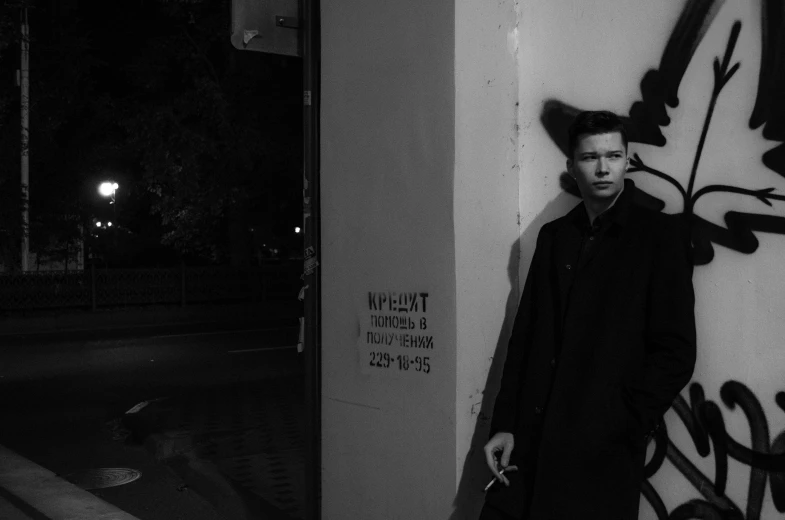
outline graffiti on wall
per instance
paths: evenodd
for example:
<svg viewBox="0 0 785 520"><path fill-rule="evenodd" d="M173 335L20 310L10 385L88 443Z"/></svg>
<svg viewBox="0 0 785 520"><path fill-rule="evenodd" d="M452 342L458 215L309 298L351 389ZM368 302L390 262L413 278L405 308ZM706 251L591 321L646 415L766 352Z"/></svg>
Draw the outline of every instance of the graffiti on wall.
<svg viewBox="0 0 785 520"><path fill-rule="evenodd" d="M662 54L658 69L648 71L640 81L641 95L623 118L631 142L649 145L654 152L632 153L630 173L641 172L665 181L682 205L682 211L690 220L695 265L706 265L714 259L714 244L745 254L753 254L760 247L756 232L785 234L785 210L782 215L728 210L724 215L724 227L709 221L696 210L697 200L719 193L751 198L771 208L785 203L785 196L776 186L760 185L754 174L761 165L785 179L785 4L780 0L761 0L761 57L755 101L748 122L749 130L758 130L770 145L757 162L752 160L748 171L731 172L740 184L707 184L698 188L698 173L717 104L726 86L739 74L754 74L733 57L744 24L737 20L728 25L724 49L719 49L712 63L693 63L693 56L726 0L687 0ZM714 475L710 479L671 441L663 420L651 441L654 445L653 455L646 465L646 478L655 475L667 460L683 475L701 497L676 506L669 514L661 495L647 479L641 491L659 519L760 520L768 485L775 510L785 513L785 429L771 440L768 421L760 402L749 388L737 381L728 381L721 387L720 398L729 410L740 409L745 415L750 431L750 447L745 447L728 433L720 405L706 398L702 386L694 382L689 389L689 402L679 395L672 407L688 431L698 455L703 458L713 455ZM714 88L705 94L708 102L686 183L682 184L674 175L657 168L656 148L669 144L661 130L672 122L667 110L679 108L679 87L689 66L711 67ZM553 142L567 155L567 127L582 109L560 100L550 99L544 105L540 120ZM730 458L749 467L746 505L742 508L726 495ZM661 211L666 206L662 200L639 189L636 198L638 202ZM570 177L564 174L561 187L574 195L580 196ZM785 392L778 392L774 398L777 405L785 414Z"/></svg>
<svg viewBox="0 0 785 520"><path fill-rule="evenodd" d="M703 474L668 437L666 425L661 423L653 439L655 446L654 453L646 466L646 478L651 477L659 470L665 459L669 460L704 498L692 500L675 508L669 515L661 497L648 481L644 481L642 493L654 510L658 519L760 520L766 487L768 481L774 506L780 512L785 512L785 429L770 442L769 424L760 402L749 388L737 381L728 381L721 387L720 396L727 409L733 410L737 407L745 414L750 430L751 448L744 447L727 432L721 409L717 403L706 399L703 389L699 383L691 384L689 404L681 395L674 401L673 408L687 429L697 452L702 457L708 457L713 447L715 473L713 481ZM729 457L750 467L746 512L742 511L725 493L727 483ZM778 406L785 414L785 392L780 392L774 397Z"/></svg>
<svg viewBox="0 0 785 520"><path fill-rule="evenodd" d="M725 87L740 70L742 64L732 58L743 24L737 20L730 28L726 47L709 66L713 68L713 83L699 141L695 151L687 185L683 186L673 175L656 169L656 159L632 154L630 172L644 172L666 181L677 191L683 203L683 212L689 216L692 228L694 260L697 266L709 263L714 257L714 243L745 254L755 253L759 244L754 231L785 234L785 216L734 211L726 211L724 218L726 227L710 222L694 211L698 200L713 193L727 193L753 198L770 207L776 202L785 202L785 196L772 186L758 186L746 171L736 175L745 185L710 184L695 190L697 176L716 105ZM679 104L678 90L685 73L691 64L695 52L725 0L688 0L663 52L658 70L648 70L641 82L642 100L635 102L624 120L631 142L661 147L668 143L661 130L671 122L665 107L677 108ZM761 156L763 166L785 178L785 53L785 4L780 0L761 0L762 50L757 97L748 123L751 130L762 128L762 137L776 143ZM545 103L541 117L542 123L553 141L567 155L567 128L580 109L553 98ZM638 195L639 200L661 210L666 205L660 200L642 191ZM577 195L577 188L568 184L569 179L564 179L565 189Z"/></svg>

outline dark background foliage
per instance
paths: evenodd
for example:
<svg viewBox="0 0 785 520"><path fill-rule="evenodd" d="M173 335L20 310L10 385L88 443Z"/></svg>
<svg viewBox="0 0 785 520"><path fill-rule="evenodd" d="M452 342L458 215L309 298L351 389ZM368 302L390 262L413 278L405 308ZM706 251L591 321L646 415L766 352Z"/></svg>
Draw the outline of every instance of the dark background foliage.
<svg viewBox="0 0 785 520"><path fill-rule="evenodd" d="M302 241L293 231L301 219L301 65L298 59L235 50L229 40L231 1L205 0L198 2L63 0L40 0L29 2L31 46L30 203L30 248L44 258L72 254L84 238L97 257L111 266L169 265L180 262L252 265L267 257L297 255ZM17 264L21 209L19 205L19 89L15 78L19 63L19 3L5 2L0 13L0 165L0 248L4 265ZM121 184L114 207L96 193L97 184L108 178ZM96 232L94 221L112 219L116 225L109 231Z"/></svg>

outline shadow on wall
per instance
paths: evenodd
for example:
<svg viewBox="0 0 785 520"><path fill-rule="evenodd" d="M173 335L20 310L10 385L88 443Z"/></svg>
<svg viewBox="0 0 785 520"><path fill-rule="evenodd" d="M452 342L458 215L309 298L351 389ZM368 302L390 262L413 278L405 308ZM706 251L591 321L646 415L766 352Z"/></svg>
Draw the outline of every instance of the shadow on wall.
<svg viewBox="0 0 785 520"><path fill-rule="evenodd" d="M714 401L706 400L701 385L694 382L689 388L690 402L680 396L674 401L673 408L694 441L697 454L704 458L709 456L713 445L716 473L713 480L702 473L668 437L666 424L662 421L653 442L656 449L646 465L646 479L657 473L666 458L703 495L703 499L691 500L680 505L669 515L660 495L647 480L642 484L642 494L652 507L658 519L704 517L726 520L761 520L766 484L771 488L772 500L777 511L785 513L785 429L771 439L768 421L758 400L749 388L737 381L727 381L720 391L722 402L732 411L736 406L742 409L749 423L752 444L749 449L728 435L720 408ZM499 390L508 343L519 304L519 265L527 270L534 252L538 233L543 225L565 214L575 205L577 189L568 175L563 173L560 180L563 192L551 201L511 246L507 269L511 287L506 303L504 319L487 377L481 406L455 499L451 520L473 520L478 517L484 501L483 488L492 477L486 464L483 448L488 439L495 398ZM749 467L751 472L745 511L725 495L728 478L728 462L731 458ZM662 209L661 201L636 188L635 203L657 211ZM785 412L785 392L778 392L774 401Z"/></svg>
<svg viewBox="0 0 785 520"><path fill-rule="evenodd" d="M562 192L543 209L522 234L511 246L507 270L511 288L506 301L505 315L486 381L482 402L473 434L469 452L465 460L457 493L453 503L454 507L450 520L473 520L478 517L484 501L483 489L492 476L486 464L483 448L487 441L495 398L499 390L508 341L512 330L520 298L519 281L519 267L526 266L527 271L533 255L539 230L546 223L564 215L575 205L576 199L566 192Z"/></svg>
<svg viewBox="0 0 785 520"><path fill-rule="evenodd" d="M714 109L726 86L739 71L749 74L748 69L741 69L741 62L734 62L734 54L743 23L737 20L732 24L724 51L720 50L713 63L692 62L696 51L709 27L714 23L721 2L714 0L687 0L663 52L658 69L649 70L641 80L641 99L632 104L628 116L622 116L631 142L660 147L668 144L661 128L669 127L671 120L665 107L676 110L680 106L679 87L689 67L701 67L713 72L714 88L707 94L708 104L687 185L683 186L672 173L658 170L650 150L632 155L630 173L640 172L664 180L672 186L676 198L682 200L683 211L691 221L694 261L696 265L706 265L714 259L714 244L745 254L753 254L759 245L755 232L785 234L785 216L728 210L725 214L725 227L710 222L695 212L696 204L702 197L722 193L756 199L770 208L777 202L785 202L785 195L778 193L776 186L758 187L752 177L760 165L785 178L785 96L781 95L785 87L785 48L782 44L781 34L785 28L785 15L780 0L761 0L762 40L758 87L748 125L750 130L760 130L764 142L770 146L757 161L749 161L748 171L739 172L738 185L711 184L698 188L696 181L706 139L712 124ZM545 100L540 122L555 144L568 156L567 129L576 115L583 110L556 99Z"/></svg>
<svg viewBox="0 0 785 520"><path fill-rule="evenodd" d="M697 180L705 139L712 125L713 111L726 86L737 73L756 73L750 68L741 69L734 56L743 22L737 20L729 25L725 49L719 49L713 62L693 62L693 58L710 26L715 23L722 0L685 0L683 10L661 55L660 65L641 78L641 98L630 107L629 116L623 116L631 142L650 146L632 156L630 172L654 176L671 184L675 200L682 200L682 211L691 221L694 264L705 265L713 261L715 244L743 254L753 254L759 247L756 231L785 235L785 215L742 212L727 208L724 227L708 221L695 211L699 198L718 193L734 194L735 198L753 198L769 208L785 200L777 186L758 185L753 177L762 166L785 179L785 49L782 38L785 22L781 0L760 0L762 32L761 57L755 103L748 122L749 130L759 130L768 147L758 160L749 162L748 171L739 172L738 184L708 184L700 188ZM702 386L695 382L690 388L690 403L679 396L673 408L689 431L700 457L708 456L713 446L716 468L713 482L701 473L668 438L666 429L661 427L655 440L654 457L647 463L647 476L655 474L666 457L704 497L681 504L669 515L659 495L647 481L642 492L655 511L658 520L670 518L715 518L725 520L760 520L767 479L776 511L785 512L785 430L770 443L769 426L757 397L739 381L727 381L719 394L728 409L742 408L750 424L752 446L748 449L727 434L719 405L704 398ZM541 225L564 214L572 203L576 189L569 176L561 175L562 193L543 210L512 246L508 270L512 288L508 296L505 317L486 382L484 396L450 519L476 519L483 503L482 489L492 476L485 463L483 447L487 439L495 397L498 392L507 346L518 305L518 265L528 267ZM680 107L679 88L689 67L704 67L713 74L714 88L706 94L709 105L702 123L694 121L702 130L686 186L677 181L677 174L657 170L657 149L668 144L661 130L672 123L667 111ZM566 129L580 109L556 98L545 100L540 123L567 157ZM752 468L745 513L725 495L729 457ZM665 202L638 189L635 195L636 203L662 212ZM778 407L785 412L785 392L776 393Z"/></svg>

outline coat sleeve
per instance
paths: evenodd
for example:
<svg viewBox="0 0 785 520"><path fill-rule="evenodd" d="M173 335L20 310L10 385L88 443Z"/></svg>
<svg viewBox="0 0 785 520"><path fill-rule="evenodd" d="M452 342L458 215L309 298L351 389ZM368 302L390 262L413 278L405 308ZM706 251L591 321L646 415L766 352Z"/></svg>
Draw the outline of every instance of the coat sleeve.
<svg viewBox="0 0 785 520"><path fill-rule="evenodd" d="M660 419L692 377L696 358L696 336L694 312L695 299L692 281L693 268L689 229L685 220L679 216L666 216L658 241L649 288L645 334L645 350L641 375L625 389L640 433L647 434L655 429Z"/></svg>
<svg viewBox="0 0 785 520"><path fill-rule="evenodd" d="M517 423L517 419L520 389L523 384L526 363L530 349L531 324L536 318L536 309L535 300L537 280L543 276L542 267L545 246L543 245L545 233L541 229L537 239L534 253L519 304L510 339L508 343L505 362L501 381L501 385L495 401L490 430L490 437L499 432L514 432Z"/></svg>

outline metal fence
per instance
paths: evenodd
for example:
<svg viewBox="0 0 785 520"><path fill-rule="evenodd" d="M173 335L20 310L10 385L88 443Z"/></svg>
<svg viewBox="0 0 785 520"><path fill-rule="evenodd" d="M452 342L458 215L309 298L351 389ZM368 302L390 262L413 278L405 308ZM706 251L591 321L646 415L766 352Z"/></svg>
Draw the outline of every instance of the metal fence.
<svg viewBox="0 0 785 520"><path fill-rule="evenodd" d="M186 267L166 269L108 269L96 267L82 271L56 271L7 274L0 272L0 310L44 309L51 308L84 307L89 308L168 303L185 305L189 303L227 301L292 301L297 298L302 283L300 279L303 264L291 262L251 268L207 267Z"/></svg>

